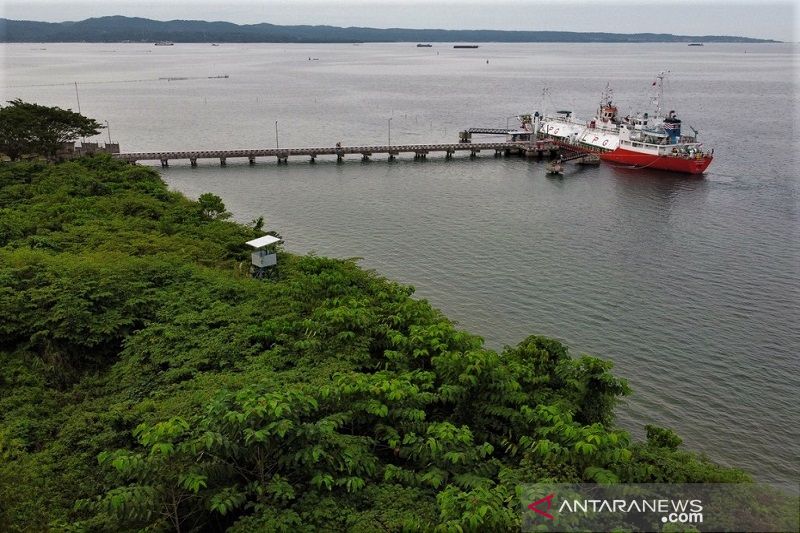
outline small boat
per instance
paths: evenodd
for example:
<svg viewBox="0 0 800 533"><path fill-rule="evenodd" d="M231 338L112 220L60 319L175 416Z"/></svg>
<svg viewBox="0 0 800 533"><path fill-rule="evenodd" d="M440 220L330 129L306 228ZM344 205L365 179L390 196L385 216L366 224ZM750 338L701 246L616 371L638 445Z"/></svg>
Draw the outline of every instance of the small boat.
<svg viewBox="0 0 800 533"><path fill-rule="evenodd" d="M173 46L174 44L173 42L169 41L159 41L154 43L155 46Z"/></svg>
<svg viewBox="0 0 800 533"><path fill-rule="evenodd" d="M475 49L479 48L479 45L454 45L453 48L456 49Z"/></svg>
<svg viewBox="0 0 800 533"><path fill-rule="evenodd" d="M220 46L216 43L212 43L211 46L215 47Z"/></svg>
<svg viewBox="0 0 800 533"><path fill-rule="evenodd" d="M688 46L704 46L704 44L702 43L689 43Z"/></svg>
<svg viewBox="0 0 800 533"><path fill-rule="evenodd" d="M546 175L563 175L564 167L560 160L550 162L547 166L546 171Z"/></svg>
<svg viewBox="0 0 800 533"><path fill-rule="evenodd" d="M420 44L422 43L415 45L418 47L432 47L432 44Z"/></svg>

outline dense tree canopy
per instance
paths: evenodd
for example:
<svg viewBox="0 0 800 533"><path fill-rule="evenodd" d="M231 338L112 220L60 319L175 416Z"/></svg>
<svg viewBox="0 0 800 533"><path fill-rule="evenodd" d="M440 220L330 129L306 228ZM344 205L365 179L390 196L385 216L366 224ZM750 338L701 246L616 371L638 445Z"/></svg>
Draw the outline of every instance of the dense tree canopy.
<svg viewBox="0 0 800 533"><path fill-rule="evenodd" d="M73 141L83 136L92 136L99 133L101 126L94 120L69 110L24 102L19 99L8 101L8 105L0 107L0 153L7 155L12 161L24 156L43 156L53 158L63 143Z"/></svg>
<svg viewBox="0 0 800 533"><path fill-rule="evenodd" d="M667 429L648 427L646 442L634 442L613 424L613 407L630 389L612 374L610 362L587 356L573 358L560 342L534 335L500 353L485 348L480 338L460 330L425 301L411 298L412 290L359 268L352 262L280 253L277 275L268 282L249 278L245 242L260 232L225 220L222 202L208 196L199 204L169 190L154 172L100 157L56 165L24 163L0 166L0 419L0 530L77 530L284 531L519 530L518 484L539 481L715 482L747 480L747 476L679 449L680 439Z"/></svg>

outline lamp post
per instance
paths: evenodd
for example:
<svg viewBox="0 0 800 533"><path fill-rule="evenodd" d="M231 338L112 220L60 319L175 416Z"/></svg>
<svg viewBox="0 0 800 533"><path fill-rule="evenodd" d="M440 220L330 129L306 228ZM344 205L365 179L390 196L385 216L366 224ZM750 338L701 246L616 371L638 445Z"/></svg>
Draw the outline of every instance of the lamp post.
<svg viewBox="0 0 800 533"><path fill-rule="evenodd" d="M276 149L280 148L279 147L278 125L278 121L276 119L275 123L276 141Z"/></svg>
<svg viewBox="0 0 800 533"><path fill-rule="evenodd" d="M78 90L78 86L77 82L74 82L76 96L78 111L79 115L81 112L81 108L80 103Z"/></svg>
<svg viewBox="0 0 800 533"><path fill-rule="evenodd" d="M388 128L388 146L392 147L391 146L391 124L392 118L390 117L387 122Z"/></svg>

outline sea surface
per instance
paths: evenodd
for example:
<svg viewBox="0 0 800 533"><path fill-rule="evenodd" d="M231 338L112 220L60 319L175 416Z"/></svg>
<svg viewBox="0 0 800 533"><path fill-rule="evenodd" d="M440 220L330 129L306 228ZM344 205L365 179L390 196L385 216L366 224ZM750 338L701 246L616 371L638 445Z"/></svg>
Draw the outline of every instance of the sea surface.
<svg viewBox="0 0 800 533"><path fill-rule="evenodd" d="M107 124L124 151L314 146L396 143L456 141L460 130L470 127L506 127L518 113L570 109L579 117L591 117L608 82L622 113L646 109L656 73L668 70L664 110L674 109L715 153L715 161L703 178L607 165L594 168L569 167L563 179L545 176L545 163L484 153L474 160L468 158L361 162L356 156L342 164L320 158L313 165L301 157L279 167L273 159L251 166L230 159L225 169L209 161L194 169L179 161L160 172L169 185L193 198L206 191L217 193L241 223L264 215L267 229L279 231L291 252L362 258L361 265L409 285L467 330L481 335L492 349L512 345L535 333L560 338L577 354L587 353L613 360L616 373L628 379L635 393L618 409L618 422L640 438L644 423L672 427L684 438L685 446L723 464L741 467L761 480L797 483L800 476L800 358L800 240L799 223L797 45L783 44L543 44L481 44L479 49L455 50L445 43L418 49L414 43L340 45L128 44L2 44L2 100L15 98L76 109Z"/></svg>

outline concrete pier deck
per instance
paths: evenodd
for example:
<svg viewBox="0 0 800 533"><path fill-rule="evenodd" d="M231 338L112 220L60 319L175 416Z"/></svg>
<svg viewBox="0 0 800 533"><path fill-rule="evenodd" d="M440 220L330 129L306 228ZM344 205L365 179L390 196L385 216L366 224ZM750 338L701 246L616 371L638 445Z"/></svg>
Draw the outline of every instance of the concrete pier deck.
<svg viewBox="0 0 800 533"><path fill-rule="evenodd" d="M305 157L312 161L319 156L335 156L338 161L343 161L346 155L360 155L362 160L369 160L372 156L383 154L391 160L402 154L413 154L415 159L425 159L428 154L437 153L444 154L447 160L457 153L466 153L473 157L482 151L494 151L495 155L508 154L517 154L529 156L542 156L558 148L548 141L532 141L504 142L470 142L427 144L322 147L226 150L199 150L148 152L132 152L113 154L114 158L132 163L143 161L160 161L163 167L167 167L170 160L188 160L192 166L196 166L199 159L217 159L223 167L228 159L241 158L246 159L253 165L257 158L276 158L279 163L286 163L290 157Z"/></svg>

